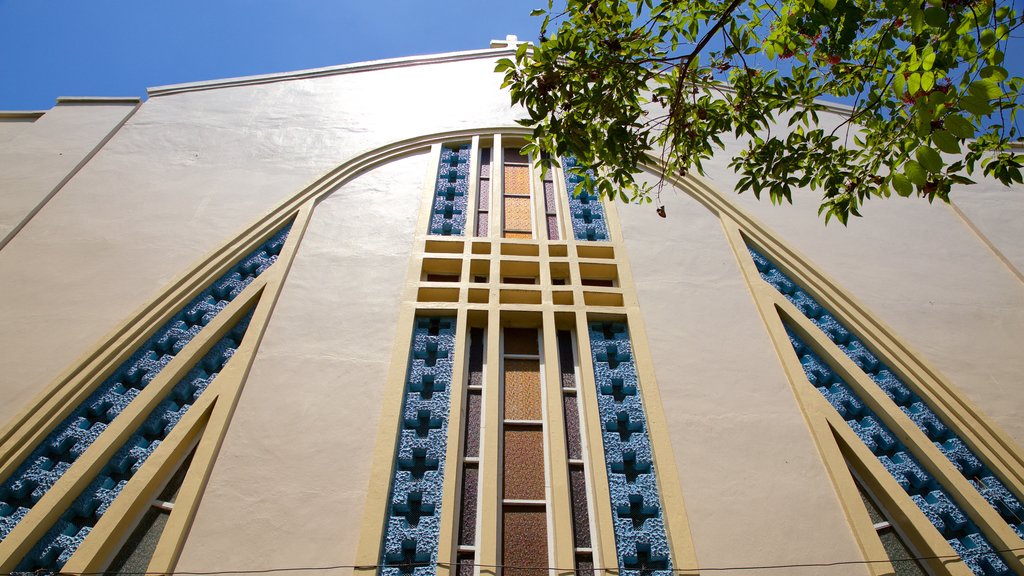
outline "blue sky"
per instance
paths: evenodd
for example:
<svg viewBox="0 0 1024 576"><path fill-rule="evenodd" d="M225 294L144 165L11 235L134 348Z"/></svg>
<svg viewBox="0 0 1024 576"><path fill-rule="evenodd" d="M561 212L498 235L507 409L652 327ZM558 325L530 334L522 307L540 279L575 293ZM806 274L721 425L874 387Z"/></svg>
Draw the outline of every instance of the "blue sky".
<svg viewBox="0 0 1024 576"><path fill-rule="evenodd" d="M49 109L57 96L144 96L147 87L169 84L311 68L392 57L486 48L490 40L515 33L522 39L535 39L541 19L529 17L531 9L547 5L545 0L363 0L0 0L0 110Z"/></svg>

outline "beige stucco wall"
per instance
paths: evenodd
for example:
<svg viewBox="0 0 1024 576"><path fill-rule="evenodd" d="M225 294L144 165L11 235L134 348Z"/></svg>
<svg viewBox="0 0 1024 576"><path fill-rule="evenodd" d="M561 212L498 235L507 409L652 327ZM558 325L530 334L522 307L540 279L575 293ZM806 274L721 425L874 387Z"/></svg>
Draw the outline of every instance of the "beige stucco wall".
<svg viewBox="0 0 1024 576"><path fill-rule="evenodd" d="M859 560L862 556L850 531L833 488L717 216L684 193L667 187L662 193L669 219L660 219L651 207L618 207L626 243L676 461L698 561L703 568ZM862 566L830 567L830 574L866 574ZM820 569L786 569L789 574L817 574Z"/></svg>
<svg viewBox="0 0 1024 576"><path fill-rule="evenodd" d="M865 217L852 219L846 228L834 221L827 226L817 214L821 193L804 189L794 192L792 205L773 206L766 196L759 201L749 192L737 196L734 192L738 176L728 166L730 156L741 146L732 138L726 140L727 152L705 163L708 178L719 191L766 224L768 228L860 301L947 378L1020 445L1024 445L1024 422L1020 418L1020 397L1016 384L1024 370L1024 358L1016 344L1024 340L1024 285L949 205L913 198L872 199L860 210ZM957 190L953 196L983 234L1013 261L1021 261L1022 229L1014 214L1024 214L1024 196L991 181ZM829 127L838 123L841 117L833 113L821 113L822 126Z"/></svg>
<svg viewBox="0 0 1024 576"><path fill-rule="evenodd" d="M186 571L231 570L351 564L355 558L387 370L395 338L402 290L410 255L429 154L423 154L386 165L347 184L317 206L259 350L177 569Z"/></svg>
<svg viewBox="0 0 1024 576"><path fill-rule="evenodd" d="M515 114L508 108L507 96L495 89L500 81L489 58L167 95L151 98L0 254L0 368L6 376L4 403L0 403L0 422L4 422L86 350L206 254L225 243L256 218L356 154L398 140L430 133L464 128L512 124Z"/></svg>
<svg viewBox="0 0 1024 576"><path fill-rule="evenodd" d="M0 211L0 245L58 186L118 125L136 106L132 103L80 104L62 103L49 110L40 118L30 123L24 122L0 121L0 140L4 145L0 150Z"/></svg>

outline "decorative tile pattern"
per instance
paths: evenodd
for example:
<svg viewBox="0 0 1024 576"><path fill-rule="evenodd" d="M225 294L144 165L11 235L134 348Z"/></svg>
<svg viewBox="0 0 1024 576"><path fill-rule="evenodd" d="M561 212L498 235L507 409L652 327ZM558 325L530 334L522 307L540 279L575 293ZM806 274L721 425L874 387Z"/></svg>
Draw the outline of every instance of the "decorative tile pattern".
<svg viewBox="0 0 1024 576"><path fill-rule="evenodd" d="M578 165L575 156L562 157L562 164L564 171L569 202L569 214L575 239L583 241L609 241L609 235L603 207L599 195L585 190L581 186L585 180L583 175L572 173L572 169ZM593 172L587 171L591 176Z"/></svg>
<svg viewBox="0 0 1024 576"><path fill-rule="evenodd" d="M275 262L286 240L290 228L289 224L243 259L182 308L147 340L52 431L0 487L0 540L4 539L18 523L127 406L196 335L247 286ZM62 556L58 552L53 561Z"/></svg>
<svg viewBox="0 0 1024 576"><path fill-rule="evenodd" d="M382 548L381 574L385 576L409 575L424 576L436 573L440 531L440 513L445 465L456 325L453 318L420 318L415 320L412 345L407 374L407 388L403 401L402 420L390 493L390 508Z"/></svg>
<svg viewBox="0 0 1024 576"><path fill-rule="evenodd" d="M471 149L469 143L460 145L442 145L432 207L429 233L433 235L452 236L461 236L465 227L469 185L469 169Z"/></svg>
<svg viewBox="0 0 1024 576"><path fill-rule="evenodd" d="M919 463L907 448L857 396L851 387L803 342L797 335L787 328L790 340L809 380L835 409L905 491L973 572L980 576L999 576L1013 574L981 532L936 480Z"/></svg>
<svg viewBox="0 0 1024 576"><path fill-rule="evenodd" d="M592 322L588 327L603 431L602 435L613 511L617 553L621 575L630 576L654 574L670 576L672 564L661 507L661 503L641 395L627 326L623 323L607 322Z"/></svg>
<svg viewBox="0 0 1024 576"><path fill-rule="evenodd" d="M247 330L252 312L243 318L197 362L195 366L174 386L169 394L152 412L143 424L115 454L97 476L56 523L40 540L18 566L17 570L26 572L59 570L67 562L128 482L167 436L224 367L240 344Z"/></svg>
<svg viewBox="0 0 1024 576"><path fill-rule="evenodd" d="M977 490L1019 536L1024 538L1024 505L958 436L944 423L940 417L891 370L867 348L863 342L809 294L784 274L762 254L747 247L762 278L776 289L791 302L809 319L887 395L918 427Z"/></svg>

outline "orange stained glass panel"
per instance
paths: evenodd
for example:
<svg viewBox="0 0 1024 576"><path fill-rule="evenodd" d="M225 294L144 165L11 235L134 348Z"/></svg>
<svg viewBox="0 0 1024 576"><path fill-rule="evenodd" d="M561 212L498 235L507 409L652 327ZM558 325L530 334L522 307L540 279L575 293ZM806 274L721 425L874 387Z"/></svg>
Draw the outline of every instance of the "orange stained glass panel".
<svg viewBox="0 0 1024 576"><path fill-rule="evenodd" d="M529 181L530 175L530 170L528 166L522 166L506 165L504 168L504 193L507 195L511 194L520 195L529 195L530 191Z"/></svg>
<svg viewBox="0 0 1024 576"><path fill-rule="evenodd" d="M532 239L532 233L518 232L506 232L504 235L505 238L522 239Z"/></svg>
<svg viewBox="0 0 1024 576"><path fill-rule="evenodd" d="M539 365L538 360L520 360L506 359L505 367L504 418L508 420L541 420L542 416Z"/></svg>
<svg viewBox="0 0 1024 576"><path fill-rule="evenodd" d="M504 483L503 498L521 500L545 500L545 485L543 431L538 427L532 425L528 427L506 426L504 433L504 458L503 475Z"/></svg>
<svg viewBox="0 0 1024 576"><path fill-rule="evenodd" d="M505 506L503 511L502 528L502 563L504 567L502 571L504 576L548 576L548 559L546 527L546 511L544 507Z"/></svg>
<svg viewBox="0 0 1024 576"><path fill-rule="evenodd" d="M504 197L504 226L505 230L512 230L525 233L529 239L532 228L531 223L531 205L529 197ZM511 233L507 232L505 237L509 237Z"/></svg>

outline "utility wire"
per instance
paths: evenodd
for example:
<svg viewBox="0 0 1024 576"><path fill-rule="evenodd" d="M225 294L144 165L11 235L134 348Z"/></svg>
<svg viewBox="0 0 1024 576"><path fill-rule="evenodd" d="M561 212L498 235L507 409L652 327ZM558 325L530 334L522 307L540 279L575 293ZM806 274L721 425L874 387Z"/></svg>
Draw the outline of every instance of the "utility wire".
<svg viewBox="0 0 1024 576"><path fill-rule="evenodd" d="M935 560L964 560L960 555L915 556L878 560L857 560L810 563L757 565L714 567L695 567L664 569L626 569L617 567L599 568L584 570L546 566L518 566L498 564L473 564L461 562L437 562L437 566L447 567L468 566L486 568L498 568L510 570L543 570L572 573L583 572L612 572L635 571L644 573L669 571L674 573L689 572L763 570L795 568L826 567ZM364 565L335 565L216 571L133 572L118 571L117 574L128 576L211 576L245 574L259 574L302 571L326 571L342 569L374 570L385 568L399 568L412 569L433 566L431 562L413 562ZM90 572L66 572L58 570L40 569L33 571L16 571L0 573L0 576L39 576L51 574L61 574L69 576L101 576L111 573L106 571ZM992 550L993 553L1015 552L1024 551L1024 547Z"/></svg>

